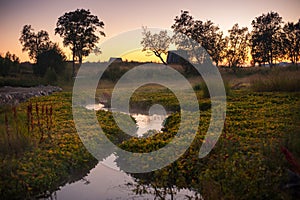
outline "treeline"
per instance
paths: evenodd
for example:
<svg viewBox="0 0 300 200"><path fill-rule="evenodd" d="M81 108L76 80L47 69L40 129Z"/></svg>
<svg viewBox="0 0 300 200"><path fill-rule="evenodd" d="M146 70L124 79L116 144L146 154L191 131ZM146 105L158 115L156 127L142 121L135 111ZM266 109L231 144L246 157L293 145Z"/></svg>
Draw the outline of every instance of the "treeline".
<svg viewBox="0 0 300 200"><path fill-rule="evenodd" d="M226 65L230 67L237 67L245 65L248 61L253 66L257 64L260 66L264 64L268 64L271 66L281 61L287 60L296 65L300 58L300 18L297 23L290 22L284 23L281 16L276 12L270 12L257 17L252 22L252 29L250 32L247 27L240 27L236 23L228 32L228 36L224 36L224 33L219 28L219 27L209 20L205 22L195 19L190 15L188 11L181 11L181 15L175 18L174 23L171 27L175 33L178 32L186 35L190 38L198 42L208 53L216 64L217 65Z"/></svg>
<svg viewBox="0 0 300 200"><path fill-rule="evenodd" d="M49 38L49 34L45 31L40 31L36 33L33 30L30 25L25 25L22 30L21 34L20 41L23 46L23 51L28 51L30 58L35 62L32 66L32 70L35 75L42 77L44 77L46 73L54 73L54 75L59 74L64 71L65 65L66 57L63 52L59 47L58 44L51 42ZM19 58L14 54L7 52L3 58L0 54L0 75L4 77L9 75L11 76L15 76L21 72L22 65Z"/></svg>
<svg viewBox="0 0 300 200"><path fill-rule="evenodd" d="M63 52L59 47L58 44L54 43L49 39L49 35L47 31L42 30L36 33L34 31L31 25L25 25L22 30L21 33L20 41L23 47L21 51L28 51L29 56L35 63L33 66L33 73L41 77L45 76L46 72L56 74L60 74L64 70L65 66L66 57Z"/></svg>
<svg viewBox="0 0 300 200"><path fill-rule="evenodd" d="M242 66L250 62L252 66L268 64L271 66L279 62L287 60L296 65L300 58L300 18L297 23L291 22L284 23L281 16L276 12L270 12L257 17L252 22L252 29L250 32L247 27L240 27L237 23L229 30L227 36L221 31L219 27L209 20L205 22L197 19L190 15L188 11L181 11L180 15L175 17L174 23L171 27L175 33L182 33L197 42L204 47L216 65L224 65L235 68ZM75 62L82 63L83 58L87 56L91 53L102 53L96 46L101 36L106 36L102 30L105 24L96 16L91 14L89 10L80 9L71 12L67 12L58 19L54 33L60 35L63 39L63 45L70 48L72 52L72 59L73 63L72 72L73 77L75 74ZM31 25L25 25L22 30L20 40L24 51L28 52L29 56L35 63L33 66L33 73L43 78L48 71L54 75L63 73L65 66L66 56L59 46L51 41L48 32L43 30L36 32L35 33ZM145 37L141 43L143 46L143 50L150 50L166 64L160 54L167 54L167 49L172 41L164 31L159 34L152 35L149 31L144 30L143 34ZM5 76L12 72L18 73L19 69L19 60L15 55L8 52L4 57L0 56L0 75ZM156 48L153 43L161 45ZM154 41L159 39L159 43Z"/></svg>
<svg viewBox="0 0 300 200"><path fill-rule="evenodd" d="M75 77L75 63L81 64L84 57L88 56L91 53L102 53L96 46L96 44L99 40L101 36L105 36L104 32L99 30L104 27L104 23L99 20L97 16L91 14L90 10L80 9L76 9L75 11L67 12L63 15L59 17L54 32L63 38L63 44L65 47L69 47L72 52L72 77ZM52 42L47 31L42 30L35 32L31 25L24 25L21 31L21 35L19 39L22 46L22 51L27 52L30 58L34 63L32 69L34 74L40 77L47 75L53 80L55 80L57 75L62 74L66 66L66 57L64 53L57 43ZM9 74L11 69L18 69L17 64L19 67L19 59L14 55L7 53L4 58L0 56L0 75L5 76Z"/></svg>
<svg viewBox="0 0 300 200"><path fill-rule="evenodd" d="M20 61L18 57L14 54L12 54L9 52L7 52L3 58L0 54L0 75L3 76L7 76L8 74L15 73L19 73L20 71Z"/></svg>

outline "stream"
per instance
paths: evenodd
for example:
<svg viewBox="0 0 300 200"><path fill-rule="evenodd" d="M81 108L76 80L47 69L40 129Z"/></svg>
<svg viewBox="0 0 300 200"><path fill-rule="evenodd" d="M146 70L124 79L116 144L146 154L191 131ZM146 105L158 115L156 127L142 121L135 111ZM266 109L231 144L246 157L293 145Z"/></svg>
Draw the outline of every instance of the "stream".
<svg viewBox="0 0 300 200"><path fill-rule="evenodd" d="M116 157L113 153L105 159L97 164L87 175L80 180L72 183L69 183L61 187L51 195L50 199L65 200L74 200L78 199L99 200L110 199L108 200L119 199L157 199L153 192L146 194L137 194L133 191L137 183L134 178L120 169L115 162ZM163 123L167 115L155 115L157 114L148 115L137 113L131 115L135 118L138 128L137 133L138 137L142 137L148 130L153 130L160 131L163 126ZM174 199L185 199L187 195L192 197L194 192L187 189L181 189L179 192L176 188ZM86 108L90 110L97 110L101 109L106 110L102 104L97 105L87 105ZM111 166L113 167L106 167Z"/></svg>

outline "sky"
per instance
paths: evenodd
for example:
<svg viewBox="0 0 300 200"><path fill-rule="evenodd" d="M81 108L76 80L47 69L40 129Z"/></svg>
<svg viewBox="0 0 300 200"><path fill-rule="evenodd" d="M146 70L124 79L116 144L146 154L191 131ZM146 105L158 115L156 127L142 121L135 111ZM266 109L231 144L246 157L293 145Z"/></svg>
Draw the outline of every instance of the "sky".
<svg viewBox="0 0 300 200"><path fill-rule="evenodd" d="M126 32L139 29L143 26L166 29L169 29L174 22L174 18L180 14L181 10L187 10L195 19L199 19L203 21L210 20L214 22L225 34L236 22L241 27L247 26L251 31L251 21L262 14L272 11L278 12L285 22L296 22L300 17L300 0L211 0L207 1L199 0L164 0L166 1L158 0L129 0L125 1L111 0L108 1L100 0L22 0L0 0L0 54L3 55L8 51L17 55L23 61L29 61L28 52L22 52L22 47L19 41L21 29L26 24L30 24L35 31L45 30L49 33L51 41L56 42L62 47L66 54L67 58L71 58L71 54L67 47L63 48L62 40L59 36L54 34L54 31L58 18L66 12L74 11L78 8L89 9L93 15L97 15L99 19L104 22L104 30L106 37L100 39L99 45L113 39L117 36ZM116 45L107 55L102 48L103 54L95 57L95 61L101 61L109 59L109 56L114 57L120 56L118 52L114 53L113 49L118 49ZM132 60L142 55L137 56L131 52L127 59Z"/></svg>

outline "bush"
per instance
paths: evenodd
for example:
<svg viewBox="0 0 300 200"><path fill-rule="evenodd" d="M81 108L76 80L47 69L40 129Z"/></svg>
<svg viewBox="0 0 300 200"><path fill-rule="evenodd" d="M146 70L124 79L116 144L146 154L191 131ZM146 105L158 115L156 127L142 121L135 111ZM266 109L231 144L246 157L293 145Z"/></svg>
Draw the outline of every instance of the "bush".
<svg viewBox="0 0 300 200"><path fill-rule="evenodd" d="M194 85L193 88L194 91L200 91L201 89L201 84L197 83L199 84Z"/></svg>
<svg viewBox="0 0 300 200"><path fill-rule="evenodd" d="M44 85L46 83L40 78L35 77L25 78L24 77L18 78L13 78L7 77L9 78L2 78L1 76L0 81L0 87L6 86L19 87L32 87L40 85Z"/></svg>
<svg viewBox="0 0 300 200"><path fill-rule="evenodd" d="M45 75L45 79L48 84L52 84L56 82L57 82L57 75L54 70L50 69L48 69Z"/></svg>
<svg viewBox="0 0 300 200"><path fill-rule="evenodd" d="M202 83L198 84L193 87L195 91L200 90L202 90L202 97L205 98L210 98L210 94L207 86L205 83L206 82L200 82ZM228 82L224 82L224 86L225 90L227 96L231 94L231 89Z"/></svg>
<svg viewBox="0 0 300 200"><path fill-rule="evenodd" d="M62 51L57 45L53 45L50 49L45 51L41 53L37 56L37 62L33 67L34 73L42 77L44 76L48 69L50 69L50 68L54 70L56 74L60 74L64 71L66 63L65 65L65 62L66 58Z"/></svg>

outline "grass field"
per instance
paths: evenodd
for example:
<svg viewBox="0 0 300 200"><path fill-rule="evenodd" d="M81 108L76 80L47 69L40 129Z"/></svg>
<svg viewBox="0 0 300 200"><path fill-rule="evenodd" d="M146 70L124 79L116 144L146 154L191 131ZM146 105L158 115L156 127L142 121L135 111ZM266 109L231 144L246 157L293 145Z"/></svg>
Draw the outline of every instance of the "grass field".
<svg viewBox="0 0 300 200"><path fill-rule="evenodd" d="M199 149L210 120L210 99L205 97L205 87L200 85L196 92L201 110L200 123L196 138L186 153L178 160L165 168L146 174L130 174L137 179L138 185L133 186L132 190L144 193L153 187L157 192L158 197L173 193L175 187L181 189L188 188L200 194L206 199L294 199L297 195L293 189L283 189L288 181L287 169L299 173L296 163L300 163L300 95L298 87L299 75L299 68L293 67L284 69L238 69L236 73L229 72L225 70L221 72L228 85L230 93L227 97L227 113L223 131L221 137L212 152L202 160L197 157ZM76 132L72 115L71 92L63 92L44 97L34 98L16 107L2 106L0 116L0 195L1 199L23 198L28 199L40 194L47 195L65 183L79 179L98 163L85 149ZM124 149L136 152L149 152L161 147L168 143L176 133L180 119L180 113L175 112L168 117L162 133L155 134L148 138L138 139L125 137L113 121L111 113L100 110L97 115L102 127L107 133L108 137ZM178 111L178 102L169 90L160 86L150 85L136 91L131 99L133 108L146 109L154 103L162 103L171 111ZM104 79L101 86L97 91L97 95L110 94L115 83ZM276 75L278 84L285 89L263 84ZM202 80L192 76L189 80L194 87ZM295 74L294 79L281 79L287 75ZM297 88L289 90L285 87ZM66 90L72 89L67 85ZM293 156L286 159L286 155Z"/></svg>

